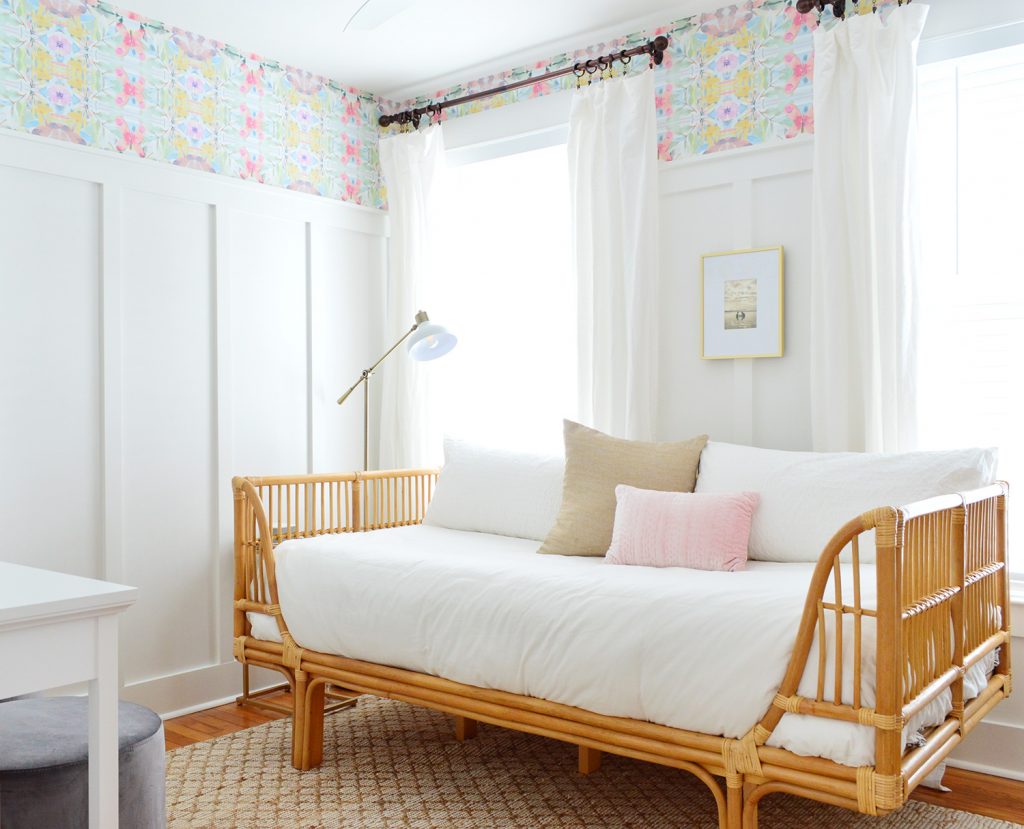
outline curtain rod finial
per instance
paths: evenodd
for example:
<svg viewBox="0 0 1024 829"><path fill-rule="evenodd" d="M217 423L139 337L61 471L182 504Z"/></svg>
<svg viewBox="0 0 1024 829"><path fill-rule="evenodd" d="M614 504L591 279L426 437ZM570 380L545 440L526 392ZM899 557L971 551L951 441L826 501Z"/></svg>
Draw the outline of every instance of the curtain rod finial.
<svg viewBox="0 0 1024 829"><path fill-rule="evenodd" d="M650 52L651 58L654 65L659 65L663 62L664 52L667 48L668 44L668 38L664 35L659 35L647 44Z"/></svg>

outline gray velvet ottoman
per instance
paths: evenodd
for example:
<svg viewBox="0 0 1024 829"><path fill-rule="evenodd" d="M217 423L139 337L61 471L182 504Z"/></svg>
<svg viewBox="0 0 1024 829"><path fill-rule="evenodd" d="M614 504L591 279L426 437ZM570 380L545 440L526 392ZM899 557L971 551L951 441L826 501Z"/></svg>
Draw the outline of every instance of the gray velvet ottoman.
<svg viewBox="0 0 1024 829"><path fill-rule="evenodd" d="M8 829L86 829L88 825L88 699L76 697L21 699L0 703L0 828ZM165 823L164 734L161 719L147 708L127 702L119 702L119 812L121 829L163 829Z"/></svg>

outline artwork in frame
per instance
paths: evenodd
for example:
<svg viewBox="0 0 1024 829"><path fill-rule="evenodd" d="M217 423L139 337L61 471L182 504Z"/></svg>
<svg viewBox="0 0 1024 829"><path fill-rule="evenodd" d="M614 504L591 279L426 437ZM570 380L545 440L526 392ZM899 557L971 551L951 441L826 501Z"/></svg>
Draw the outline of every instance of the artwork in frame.
<svg viewBox="0 0 1024 829"><path fill-rule="evenodd" d="M702 293L702 357L706 359L723 359L783 356L783 246L754 249L703 255L701 271Z"/></svg>

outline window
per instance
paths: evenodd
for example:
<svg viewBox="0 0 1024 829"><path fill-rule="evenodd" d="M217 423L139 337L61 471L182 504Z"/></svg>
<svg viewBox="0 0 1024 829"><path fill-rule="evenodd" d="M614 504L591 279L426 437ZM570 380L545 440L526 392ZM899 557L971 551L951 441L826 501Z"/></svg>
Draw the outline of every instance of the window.
<svg viewBox="0 0 1024 829"><path fill-rule="evenodd" d="M440 264L432 279L430 307L460 339L459 347L434 366L434 402L444 433L494 446L559 454L562 447L561 418L574 416L577 407L575 282L572 268L568 168L564 144L450 167L439 193L436 217Z"/></svg>
<svg viewBox="0 0 1024 829"><path fill-rule="evenodd" d="M999 477L1011 482L1010 523L1017 528L1024 523L1024 232L1019 205L1024 195L1024 162L1021 139L1024 129L1024 44L922 66L919 77L919 133L922 217L920 432L924 448L977 445L1000 447ZM1024 576L1024 544L1018 543L1011 551L1011 571Z"/></svg>

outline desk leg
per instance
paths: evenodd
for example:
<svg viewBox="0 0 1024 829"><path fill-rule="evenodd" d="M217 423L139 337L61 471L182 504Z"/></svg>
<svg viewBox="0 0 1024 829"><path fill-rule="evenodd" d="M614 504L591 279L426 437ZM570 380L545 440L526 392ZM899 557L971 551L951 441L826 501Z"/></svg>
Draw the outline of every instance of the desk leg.
<svg viewBox="0 0 1024 829"><path fill-rule="evenodd" d="M89 829L117 829L119 813L118 764L118 690L117 651L118 618L115 614L97 617L96 658L96 678L89 683Z"/></svg>

